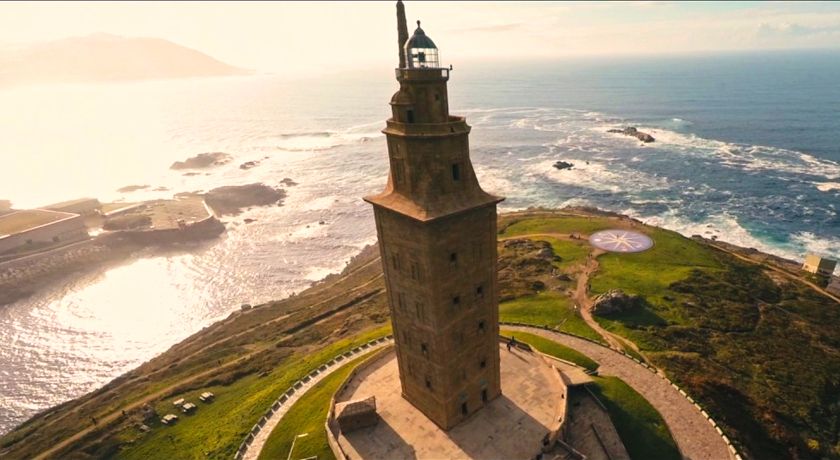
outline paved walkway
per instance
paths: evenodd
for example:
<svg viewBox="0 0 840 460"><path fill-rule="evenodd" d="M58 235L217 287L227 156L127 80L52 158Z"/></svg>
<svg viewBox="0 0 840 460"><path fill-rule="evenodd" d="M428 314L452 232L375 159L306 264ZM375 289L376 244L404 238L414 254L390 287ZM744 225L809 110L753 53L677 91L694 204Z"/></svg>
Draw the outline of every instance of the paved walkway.
<svg viewBox="0 0 840 460"><path fill-rule="evenodd" d="M734 458L721 436L697 408L684 397L666 380L627 357L608 348L576 337L535 328L505 325L505 329L518 330L542 336L556 342L573 348L599 363L599 373L619 377L645 398L661 414L667 425L684 458L692 460L721 460Z"/></svg>
<svg viewBox="0 0 840 460"><path fill-rule="evenodd" d="M390 460L441 459L504 459L533 458L541 451L543 438L552 429L556 429L558 408L564 399L565 387L557 374L535 353L521 350L508 351L500 344L502 395L470 415L468 419L448 431L443 431L401 396L396 355L392 352L387 353L357 375L337 400L352 400L376 396L377 411L381 419L377 425L339 435L338 442L351 459L386 459Z"/></svg>
<svg viewBox="0 0 840 460"><path fill-rule="evenodd" d="M246 460L256 460L259 456L265 444L273 430L288 411L308 390L351 360L361 356L364 356L392 344L392 340L385 341L361 350L352 356L335 365L328 367L300 387L296 389L295 393L288 398L269 418L250 444L244 454L242 458Z"/></svg>

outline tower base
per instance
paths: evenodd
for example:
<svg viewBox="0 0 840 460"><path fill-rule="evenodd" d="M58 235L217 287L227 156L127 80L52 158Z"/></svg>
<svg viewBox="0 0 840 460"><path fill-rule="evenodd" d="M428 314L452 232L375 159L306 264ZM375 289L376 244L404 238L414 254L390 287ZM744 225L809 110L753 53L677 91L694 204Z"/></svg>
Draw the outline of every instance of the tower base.
<svg viewBox="0 0 840 460"><path fill-rule="evenodd" d="M485 406L448 431L443 431L401 395L396 356L392 353L386 354L365 368L349 381L347 387L336 397L338 401L376 396L377 411L381 419L377 425L338 436L338 445L351 459L498 458L532 458L541 452L548 435L558 428L566 395L566 387L555 371L536 353L517 350L510 352L501 346L501 373L502 395L488 401Z"/></svg>

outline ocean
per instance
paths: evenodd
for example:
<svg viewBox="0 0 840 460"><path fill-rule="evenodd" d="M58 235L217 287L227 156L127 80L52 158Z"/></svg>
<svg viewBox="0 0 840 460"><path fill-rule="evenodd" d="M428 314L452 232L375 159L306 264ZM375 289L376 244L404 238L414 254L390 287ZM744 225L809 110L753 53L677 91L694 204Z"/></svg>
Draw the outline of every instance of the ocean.
<svg viewBox="0 0 840 460"><path fill-rule="evenodd" d="M0 196L23 208L85 196L124 201L170 197L173 193L260 182L277 186L284 177L295 180L282 207L259 207L225 220L228 230L222 238L189 254L138 257L106 270L72 275L31 297L0 308L0 434L36 412L89 392L247 303L280 299L343 267L358 250L376 241L372 212L361 196L382 190L387 176L387 156L382 129L389 114L388 100L397 87L391 68L297 80L275 75L88 85L64 85L0 88ZM505 197L501 211L537 206L593 206L622 213L689 235L699 234L799 260L807 251L840 258L840 90L840 53L812 51L666 57L455 64L449 84L451 114L465 115L471 127L471 157L483 188ZM188 176L168 166L201 152L231 153L235 161ZM631 125L656 137L650 145L606 130ZM147 189L120 194L118 187L149 184ZM570 161L575 168L561 171L551 166L558 160ZM260 161L255 169L239 169L244 161Z"/></svg>

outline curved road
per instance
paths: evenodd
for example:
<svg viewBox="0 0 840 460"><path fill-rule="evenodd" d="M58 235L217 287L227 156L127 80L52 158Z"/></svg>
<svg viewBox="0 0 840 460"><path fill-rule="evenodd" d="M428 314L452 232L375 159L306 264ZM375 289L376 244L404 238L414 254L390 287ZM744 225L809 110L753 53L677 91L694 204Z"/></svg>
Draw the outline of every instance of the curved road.
<svg viewBox="0 0 840 460"><path fill-rule="evenodd" d="M312 378L301 387L297 389L293 395L289 397L277 411L272 414L247 448L242 457L245 460L256 460L260 455L262 450L275 427L277 426L282 418L299 399L306 394L306 392L335 371L342 368L349 362L357 357L366 355L391 345L394 339L390 339L362 350L341 362L331 366L322 371L316 376Z"/></svg>
<svg viewBox="0 0 840 460"><path fill-rule="evenodd" d="M661 414L667 425L684 458L694 460L713 460L734 459L728 447L721 436L699 410L665 379L627 357L609 348L572 336L536 328L506 325L506 329L523 331L535 334L572 348L582 353L600 364L599 373L619 377L645 398Z"/></svg>

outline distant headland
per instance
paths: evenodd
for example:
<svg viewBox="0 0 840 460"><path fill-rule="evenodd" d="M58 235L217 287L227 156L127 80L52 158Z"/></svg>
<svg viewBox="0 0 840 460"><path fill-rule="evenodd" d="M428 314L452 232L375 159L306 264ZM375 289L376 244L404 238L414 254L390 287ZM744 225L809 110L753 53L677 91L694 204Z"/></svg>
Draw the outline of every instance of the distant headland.
<svg viewBox="0 0 840 460"><path fill-rule="evenodd" d="M199 51L159 38L125 37L101 33L82 37L75 37L21 47L0 54L0 68L5 69L0 75L0 86L24 84L53 83L78 83L164 79L198 77L243 75L251 72L228 64Z"/></svg>

